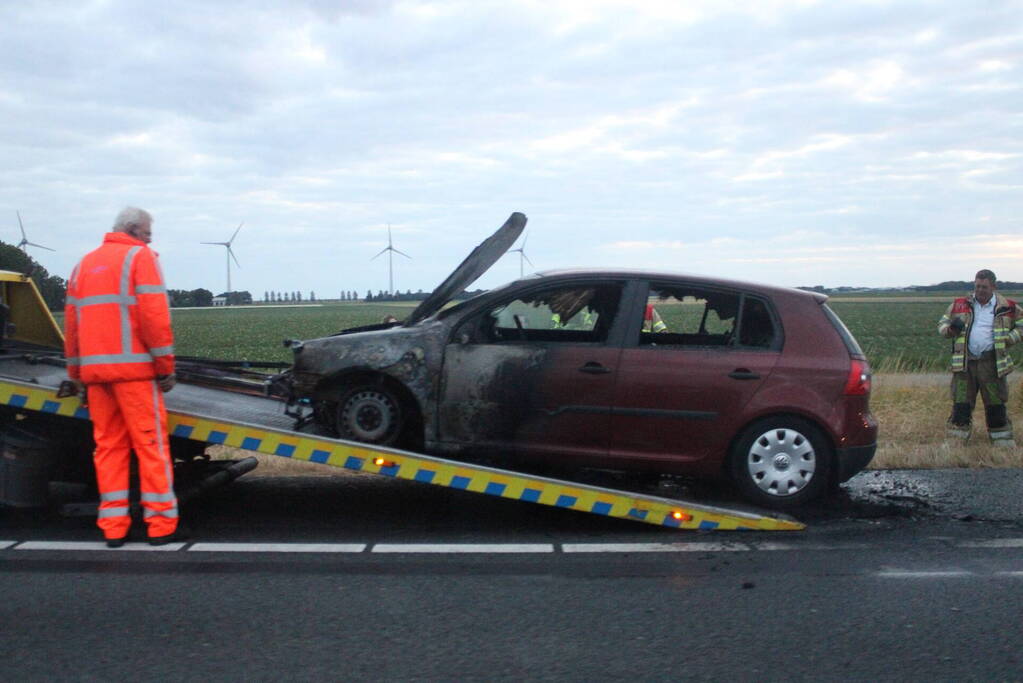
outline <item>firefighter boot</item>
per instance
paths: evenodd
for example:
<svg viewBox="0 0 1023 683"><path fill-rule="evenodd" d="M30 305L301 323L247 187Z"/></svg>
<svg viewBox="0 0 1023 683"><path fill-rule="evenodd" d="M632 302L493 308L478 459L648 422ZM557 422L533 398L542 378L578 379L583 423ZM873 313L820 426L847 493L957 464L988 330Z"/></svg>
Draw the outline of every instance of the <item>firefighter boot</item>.
<svg viewBox="0 0 1023 683"><path fill-rule="evenodd" d="M1013 436L1012 425L1007 415L1006 407L1003 403L1002 405L986 406L985 409L988 432L992 445L1005 448L1014 448L1015 444Z"/></svg>
<svg viewBox="0 0 1023 683"><path fill-rule="evenodd" d="M953 404L953 410L946 427L946 440L966 444L970 438L972 417L972 406L968 403L962 403L958 402Z"/></svg>

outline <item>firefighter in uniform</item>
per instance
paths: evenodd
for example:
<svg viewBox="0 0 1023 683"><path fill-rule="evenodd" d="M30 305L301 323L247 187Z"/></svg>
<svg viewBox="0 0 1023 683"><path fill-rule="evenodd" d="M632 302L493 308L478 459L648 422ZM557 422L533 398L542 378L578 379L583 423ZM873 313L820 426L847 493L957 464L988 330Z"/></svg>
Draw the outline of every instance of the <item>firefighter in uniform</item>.
<svg viewBox="0 0 1023 683"><path fill-rule="evenodd" d="M951 384L952 410L947 429L949 437L964 441L970 437L973 411L978 391L983 400L989 437L994 445L1014 447L1011 421L1007 413L1008 389L1006 377L1012 370L1012 360L1006 349L1021 340L1023 309L1015 302L996 292L996 279L993 272L985 269L976 273L974 295L955 299L940 320L938 330L940 335L954 340L951 362L953 375Z"/></svg>
<svg viewBox="0 0 1023 683"><path fill-rule="evenodd" d="M175 385L173 340L167 294L155 252L150 249L152 216L140 209L130 207L122 210L100 247L86 255L75 268L69 280L65 311L65 341L68 376L86 387L96 446L94 456L100 499L97 523L110 547L118 547L124 544L130 528L129 471L131 450L135 452L138 464L141 501L150 544L161 545L177 539L178 509L173 487L172 465L163 395Z"/></svg>

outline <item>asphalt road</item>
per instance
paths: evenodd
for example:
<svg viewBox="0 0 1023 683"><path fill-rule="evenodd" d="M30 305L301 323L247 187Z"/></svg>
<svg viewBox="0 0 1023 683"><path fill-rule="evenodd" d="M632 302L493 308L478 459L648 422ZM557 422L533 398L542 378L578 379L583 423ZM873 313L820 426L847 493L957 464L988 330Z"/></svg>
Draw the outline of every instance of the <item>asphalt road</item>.
<svg viewBox="0 0 1023 683"><path fill-rule="evenodd" d="M251 477L190 506L191 542L157 552L135 542L117 551L76 549L96 538L91 519L0 510L0 669L11 679L211 678L468 679L958 680L1023 679L1019 631L1023 592L1023 473L1016 471L869 472L853 480L835 500L797 515L810 525L805 532L683 532L364 475L280 479ZM729 494L673 482L659 488L669 497L676 489L718 504Z"/></svg>

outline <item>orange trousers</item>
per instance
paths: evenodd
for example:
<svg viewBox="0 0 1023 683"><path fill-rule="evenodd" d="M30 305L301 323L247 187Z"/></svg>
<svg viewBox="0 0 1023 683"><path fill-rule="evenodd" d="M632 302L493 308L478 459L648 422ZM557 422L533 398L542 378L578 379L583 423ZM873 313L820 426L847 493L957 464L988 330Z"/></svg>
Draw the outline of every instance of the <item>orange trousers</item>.
<svg viewBox="0 0 1023 683"><path fill-rule="evenodd" d="M140 499L149 536L155 537L174 534L178 523L178 509L173 487L172 461L167 430L167 417L162 393L154 380L145 380L88 385L89 409L93 425L95 443L94 460L100 497L97 524L107 539L127 536L131 525L129 491L130 454L133 449L137 457L140 488Z"/></svg>

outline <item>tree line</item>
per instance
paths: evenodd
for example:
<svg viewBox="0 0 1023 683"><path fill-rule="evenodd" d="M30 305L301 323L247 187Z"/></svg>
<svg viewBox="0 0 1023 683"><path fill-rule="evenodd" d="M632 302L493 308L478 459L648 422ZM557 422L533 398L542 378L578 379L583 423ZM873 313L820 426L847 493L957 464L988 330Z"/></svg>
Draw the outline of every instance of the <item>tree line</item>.
<svg viewBox="0 0 1023 683"><path fill-rule="evenodd" d="M431 294L420 289L413 293L410 289L405 292L386 293L383 289L374 294L371 290L367 290L365 296L360 298L355 290L342 290L336 300L344 302L388 302L421 301ZM306 299L300 291L287 292L273 291L265 291L263 297L263 303L285 303L309 301L311 302L319 300L314 291L311 291ZM485 290L480 289L471 291L463 291L456 299L463 299L482 294Z"/></svg>
<svg viewBox="0 0 1023 683"><path fill-rule="evenodd" d="M821 285L813 286L799 286L798 289L826 294L840 294L871 291L883 292L888 291L942 292L965 292L972 291L974 287L974 281L946 281L931 285L915 285L902 288L890 288L882 287L878 288L864 287L843 286L828 288ZM998 280L997 285L998 289L1015 291L1023 290L1023 283Z"/></svg>
<svg viewBox="0 0 1023 683"><path fill-rule="evenodd" d="M61 277L49 274L47 270L35 261L18 247L0 241L0 269L27 274L34 282L48 308L52 310L63 310L65 301L67 282Z"/></svg>
<svg viewBox="0 0 1023 683"><path fill-rule="evenodd" d="M972 281L948 281L933 285L919 286L908 287L908 289L919 291L954 291L958 292L965 291L971 291L974 287L974 282ZM997 288L1007 290L1018 290L1023 289L1023 283L999 280L997 283Z"/></svg>
<svg viewBox="0 0 1023 683"><path fill-rule="evenodd" d="M189 307L208 307L214 305L213 298L223 298L227 305L246 305L252 303L252 296L248 291L226 292L216 295L209 290L202 288L191 290L167 289L169 303L172 308Z"/></svg>
<svg viewBox="0 0 1023 683"><path fill-rule="evenodd" d="M308 297L304 299L302 292L298 291L287 292L273 291L265 291L262 302L266 303L291 302L301 302L305 300L313 302L317 300L316 296L314 291L310 291Z"/></svg>
<svg viewBox="0 0 1023 683"><path fill-rule="evenodd" d="M375 296L371 291L367 291L365 301L380 302L421 301L430 296L430 292L424 292L421 289L414 293L409 290L405 293L397 292L390 294L380 290ZM475 290L464 290L453 298L460 300L468 299L483 293L488 290L480 289Z"/></svg>

